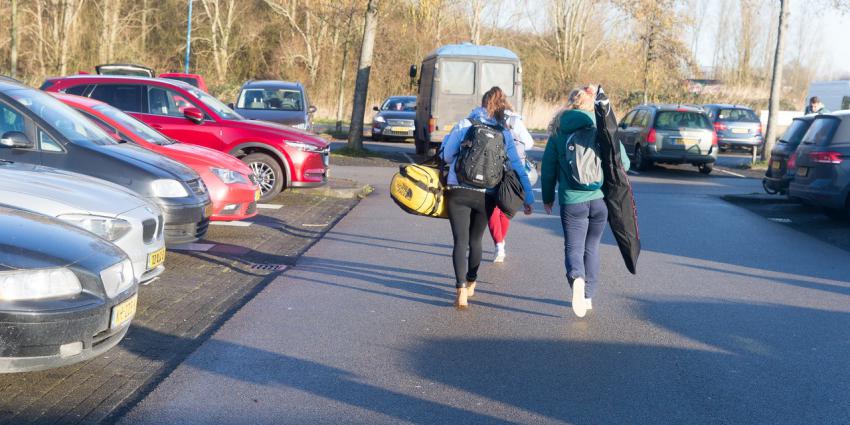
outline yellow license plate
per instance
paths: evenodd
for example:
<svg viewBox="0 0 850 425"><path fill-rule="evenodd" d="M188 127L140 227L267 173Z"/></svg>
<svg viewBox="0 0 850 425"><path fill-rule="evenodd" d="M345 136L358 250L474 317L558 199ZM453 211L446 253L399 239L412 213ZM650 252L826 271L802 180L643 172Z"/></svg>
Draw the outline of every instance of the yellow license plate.
<svg viewBox="0 0 850 425"><path fill-rule="evenodd" d="M204 218L209 217L212 215L213 209L212 204L210 204L206 206L204 210Z"/></svg>
<svg viewBox="0 0 850 425"><path fill-rule="evenodd" d="M733 132L731 133L738 134L744 134L749 133L749 129L734 128L730 130Z"/></svg>
<svg viewBox="0 0 850 425"><path fill-rule="evenodd" d="M137 308L137 295L133 295L132 297L113 307L112 311L110 328L112 329L123 326L133 318Z"/></svg>
<svg viewBox="0 0 850 425"><path fill-rule="evenodd" d="M159 266L164 263L166 255L166 249L164 247L156 251L148 254L147 261L147 270L151 270Z"/></svg>
<svg viewBox="0 0 850 425"><path fill-rule="evenodd" d="M255 201L259 201L259 198L260 200L262 194L260 189L258 189L255 193Z"/></svg>
<svg viewBox="0 0 850 425"><path fill-rule="evenodd" d="M699 143L699 140L693 139L678 139L676 144L681 145L688 147L690 147Z"/></svg>
<svg viewBox="0 0 850 425"><path fill-rule="evenodd" d="M390 130L394 132L408 132L412 129L405 127L391 127Z"/></svg>
<svg viewBox="0 0 850 425"><path fill-rule="evenodd" d="M779 171L781 167L781 163L779 162L773 162L772 165L772 169L776 171Z"/></svg>

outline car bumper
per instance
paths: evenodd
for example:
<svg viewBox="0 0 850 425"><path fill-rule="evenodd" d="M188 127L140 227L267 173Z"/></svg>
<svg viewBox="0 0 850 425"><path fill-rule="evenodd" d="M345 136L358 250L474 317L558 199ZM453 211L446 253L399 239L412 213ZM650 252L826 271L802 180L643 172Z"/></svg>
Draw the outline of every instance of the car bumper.
<svg viewBox="0 0 850 425"><path fill-rule="evenodd" d="M211 221L233 221L246 219L257 215L257 204L259 188L253 185L237 184L226 185L222 183L221 187L210 188L210 196L213 203Z"/></svg>
<svg viewBox="0 0 850 425"><path fill-rule="evenodd" d="M713 152L708 154L696 154L683 152L669 152L647 151L647 158L653 162L673 164L704 164L713 163L717 160L716 156Z"/></svg>
<svg viewBox="0 0 850 425"><path fill-rule="evenodd" d="M142 283L146 282L160 275L163 271L162 262L157 260L165 248L164 227L164 217L158 214L154 215L143 207L122 214L118 217L133 223L133 228L129 234L114 243L125 252L132 262L136 279ZM145 222L155 222L146 226Z"/></svg>
<svg viewBox="0 0 850 425"><path fill-rule="evenodd" d="M834 188L829 180L815 180L808 184L795 183L793 180L788 187L788 195L805 203L830 208L843 208L846 198L844 194Z"/></svg>
<svg viewBox="0 0 850 425"><path fill-rule="evenodd" d="M114 299L107 302L91 295L84 297L76 307L37 312L0 312L0 336L3 340L3 344L0 348L0 373L27 372L63 366L87 360L100 355L119 343L126 333L133 318L118 327L110 328L112 308L137 294L136 286Z"/></svg>
<svg viewBox="0 0 850 425"><path fill-rule="evenodd" d="M321 152L298 152L298 154L291 154L292 164L290 186L299 188L323 186L327 183L329 168L329 148Z"/></svg>
<svg viewBox="0 0 850 425"><path fill-rule="evenodd" d="M760 138L718 138L718 144L723 147L746 147L761 146L764 140Z"/></svg>
<svg viewBox="0 0 850 425"><path fill-rule="evenodd" d="M212 211L212 204L208 201L202 204L186 205L166 205L160 204L165 223L164 228L165 242L166 246L193 242L203 237L207 232Z"/></svg>
<svg viewBox="0 0 850 425"><path fill-rule="evenodd" d="M412 138L415 136L415 127L397 126L396 127L390 126L386 126L382 128L378 127L372 127L372 136L381 136L385 138L397 138L401 139Z"/></svg>
<svg viewBox="0 0 850 425"><path fill-rule="evenodd" d="M791 180L792 182L793 177L786 176L777 178L775 177L764 177L763 182L764 186L775 191L784 192L788 190Z"/></svg>

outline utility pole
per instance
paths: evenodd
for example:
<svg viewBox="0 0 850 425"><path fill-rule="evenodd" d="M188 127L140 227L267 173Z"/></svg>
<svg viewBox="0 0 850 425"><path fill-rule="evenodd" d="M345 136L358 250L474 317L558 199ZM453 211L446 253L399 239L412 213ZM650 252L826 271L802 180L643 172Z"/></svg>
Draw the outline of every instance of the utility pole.
<svg viewBox="0 0 850 425"><path fill-rule="evenodd" d="M186 47L185 64L184 69L184 73L188 74L190 69L190 60L191 42L192 20L192 6L193 0L188 0L188 15L187 26Z"/></svg>
<svg viewBox="0 0 850 425"><path fill-rule="evenodd" d="M13 79L17 77L18 47L18 17L17 8L18 0L11 0L11 22L10 29L11 35L10 58L10 75Z"/></svg>
<svg viewBox="0 0 850 425"><path fill-rule="evenodd" d="M779 112L782 82L783 58L786 31L788 27L789 13L789 6L790 0L780 0L780 10L777 37L777 42L774 57L768 114L768 119L763 151L762 156L764 160L769 161L776 136L776 116Z"/></svg>
<svg viewBox="0 0 850 425"><path fill-rule="evenodd" d="M378 6L379 0L369 0L367 7L365 16L363 36L353 99L353 107L348 139L348 147L355 150L363 150L363 145L362 138L365 107L372 61L374 41L378 17Z"/></svg>

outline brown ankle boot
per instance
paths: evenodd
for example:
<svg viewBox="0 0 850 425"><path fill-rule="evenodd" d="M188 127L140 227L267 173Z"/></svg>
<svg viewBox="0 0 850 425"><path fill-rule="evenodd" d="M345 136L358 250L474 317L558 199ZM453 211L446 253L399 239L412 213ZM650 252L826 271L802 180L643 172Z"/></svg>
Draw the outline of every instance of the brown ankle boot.
<svg viewBox="0 0 850 425"><path fill-rule="evenodd" d="M464 309L468 308L468 292L467 288L457 288L457 296L456 300L455 305L458 309Z"/></svg>
<svg viewBox="0 0 850 425"><path fill-rule="evenodd" d="M476 282L474 281L467 281L467 296L470 298L474 296L475 292Z"/></svg>

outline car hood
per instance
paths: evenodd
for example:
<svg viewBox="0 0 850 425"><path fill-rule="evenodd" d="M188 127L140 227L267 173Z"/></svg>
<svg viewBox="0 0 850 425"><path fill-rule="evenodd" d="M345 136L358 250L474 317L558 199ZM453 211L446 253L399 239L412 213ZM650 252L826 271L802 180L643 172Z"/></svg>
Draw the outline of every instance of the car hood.
<svg viewBox="0 0 850 425"><path fill-rule="evenodd" d="M163 151L167 150L168 156L178 161L190 166L200 166L224 168L236 171L246 175L252 175L251 169L244 163L235 157L225 153L204 147L180 142L162 146Z"/></svg>
<svg viewBox="0 0 850 425"><path fill-rule="evenodd" d="M111 156L133 164L163 178L174 178L185 181L191 180L199 178L198 174L193 170L184 165L165 156L131 144L126 143L124 144L101 146L101 151Z"/></svg>
<svg viewBox="0 0 850 425"><path fill-rule="evenodd" d="M240 126L245 129L267 132L274 132L279 134L283 138L291 138L295 141L303 142L323 149L330 145L325 140L312 133L292 127L280 124L264 121L252 120L239 121Z"/></svg>
<svg viewBox="0 0 850 425"><path fill-rule="evenodd" d="M88 232L50 217L0 205L0 232L3 236L0 240L0 272L21 269L33 269L69 266L75 264L80 264L93 271L97 272L109 265L114 264L127 256L116 246Z"/></svg>
<svg viewBox="0 0 850 425"><path fill-rule="evenodd" d="M375 116L381 116L387 119L406 119L411 120L415 119L416 113L415 111L381 111Z"/></svg>
<svg viewBox="0 0 850 425"><path fill-rule="evenodd" d="M99 179L75 173L32 164L0 163L0 199L8 205L48 215L55 215L65 213L80 213L100 215L113 217L134 209L146 206L153 208L150 203L124 187Z"/></svg>

